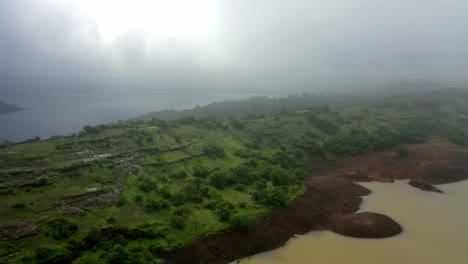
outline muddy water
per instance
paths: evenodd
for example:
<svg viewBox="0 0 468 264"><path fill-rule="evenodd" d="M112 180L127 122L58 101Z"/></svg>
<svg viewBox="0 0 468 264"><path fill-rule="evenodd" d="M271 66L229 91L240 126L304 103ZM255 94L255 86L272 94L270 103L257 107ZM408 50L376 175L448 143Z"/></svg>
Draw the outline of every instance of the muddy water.
<svg viewBox="0 0 468 264"><path fill-rule="evenodd" d="M364 198L360 211L371 211L385 214L393 218L403 226L404 230L402 234L395 237L384 239L359 239L344 237L328 231L310 233L290 239L284 247L273 251L257 255L240 262L246 264L269 264L290 263L301 264L310 263L325 264L344 263L348 264L357 263L361 264L370 263L392 264L397 263L446 263L457 264L468 263L468 181L437 186L447 193L444 194L423 192L408 185L406 181L401 181L394 183L367 183L361 184L372 190L372 194Z"/></svg>

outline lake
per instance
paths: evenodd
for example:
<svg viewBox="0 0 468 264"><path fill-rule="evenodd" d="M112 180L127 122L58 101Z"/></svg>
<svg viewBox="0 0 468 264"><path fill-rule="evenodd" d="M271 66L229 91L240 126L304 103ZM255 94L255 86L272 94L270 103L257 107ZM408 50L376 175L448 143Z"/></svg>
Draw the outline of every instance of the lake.
<svg viewBox="0 0 468 264"><path fill-rule="evenodd" d="M197 105L204 105L216 101L245 99L259 94L239 93L224 93L202 94L194 92L177 93L173 92L145 93L126 93L91 94L58 94L52 93L36 94L32 96L12 96L2 95L0 99L6 102L30 109L13 113L0 115L0 140L20 141L37 136L45 138L55 135L61 135L78 132L86 125L95 125L129 119L148 112L166 109L190 109Z"/></svg>
<svg viewBox="0 0 468 264"><path fill-rule="evenodd" d="M436 264L444 263L457 264L468 263L468 210L466 204L468 200L468 181L437 186L447 193L444 194L424 192L409 186L406 181L398 181L394 183L361 183L373 193L365 198L360 211L368 211L382 213L391 217L403 226L405 232L395 237L383 239L358 239L341 236L329 231L312 232L289 240L285 246L273 251L257 255L240 261L244 264L277 264L281 263L300 264L311 263L326 264L343 263L376 264L415 263Z"/></svg>

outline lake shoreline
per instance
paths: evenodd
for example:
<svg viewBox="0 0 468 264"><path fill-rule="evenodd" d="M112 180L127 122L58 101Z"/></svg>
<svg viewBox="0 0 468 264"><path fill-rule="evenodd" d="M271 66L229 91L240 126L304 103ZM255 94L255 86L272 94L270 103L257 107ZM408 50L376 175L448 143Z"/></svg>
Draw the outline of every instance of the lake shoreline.
<svg viewBox="0 0 468 264"><path fill-rule="evenodd" d="M202 238L182 248L166 253L159 252L159 257L165 258L165 263L225 263L271 250L282 246L292 237L297 234L304 234L311 231L330 230L346 236L365 238L382 238L394 236L402 232L402 227L392 219L384 215L368 212L356 214L362 202L361 196L369 195L371 191L355 182L363 181L367 182L371 181L390 182L401 179L415 180L432 184L440 184L460 181L468 178L467 174L468 154L467 149L453 148L433 138L429 143L402 146L410 153L409 157L403 158L395 158L395 149L386 152L370 153L357 156L344 158L334 162L309 162L306 166L310 176L305 182L306 188L305 194L297 199L292 205L286 208L277 209L259 218L249 230L226 230L217 234Z"/></svg>

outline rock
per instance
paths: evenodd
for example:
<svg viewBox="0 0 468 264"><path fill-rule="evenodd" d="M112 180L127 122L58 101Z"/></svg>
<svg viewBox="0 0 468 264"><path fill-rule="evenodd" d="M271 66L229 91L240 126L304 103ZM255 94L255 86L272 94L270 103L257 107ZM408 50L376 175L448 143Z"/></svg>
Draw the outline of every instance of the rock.
<svg viewBox="0 0 468 264"><path fill-rule="evenodd" d="M96 187L92 187L94 188L86 188L86 191L89 193L93 193L98 191L98 188Z"/></svg>
<svg viewBox="0 0 468 264"><path fill-rule="evenodd" d="M416 180L411 180L410 182L409 180L409 185L410 185L415 188L417 188L423 191L433 192L442 193L444 192L442 191L436 187L428 183L424 182L414 181Z"/></svg>
<svg viewBox="0 0 468 264"><path fill-rule="evenodd" d="M335 217L332 226L331 230L334 232L345 236L363 238L384 238L394 236L399 234L402 232L402 228L399 224L389 217L384 215L375 213L367 212L362 213L354 214L344 216L340 215Z"/></svg>

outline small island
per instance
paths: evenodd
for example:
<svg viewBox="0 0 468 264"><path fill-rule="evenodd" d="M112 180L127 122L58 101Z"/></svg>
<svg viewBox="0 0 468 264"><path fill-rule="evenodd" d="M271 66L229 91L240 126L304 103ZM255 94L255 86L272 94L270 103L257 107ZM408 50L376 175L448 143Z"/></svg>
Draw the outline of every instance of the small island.
<svg viewBox="0 0 468 264"><path fill-rule="evenodd" d="M0 100L0 114L6 114L16 112L23 110L24 109L15 105L9 104L8 104Z"/></svg>

